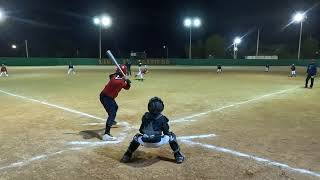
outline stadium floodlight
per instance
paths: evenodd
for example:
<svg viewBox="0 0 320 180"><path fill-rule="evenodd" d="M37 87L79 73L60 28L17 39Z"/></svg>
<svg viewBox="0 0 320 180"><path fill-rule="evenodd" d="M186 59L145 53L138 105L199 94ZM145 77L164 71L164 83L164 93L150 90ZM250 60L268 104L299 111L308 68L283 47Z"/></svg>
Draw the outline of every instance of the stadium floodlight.
<svg viewBox="0 0 320 180"><path fill-rule="evenodd" d="M166 51L166 56L168 60L168 52L169 54L168 46L164 45L163 44L163 49L167 50Z"/></svg>
<svg viewBox="0 0 320 180"><path fill-rule="evenodd" d="M103 27L107 27L111 26L112 22L111 18L108 16L102 16L101 19L102 25Z"/></svg>
<svg viewBox="0 0 320 180"><path fill-rule="evenodd" d="M201 20L199 18L195 18L193 21L194 28L195 27L200 27L201 25Z"/></svg>
<svg viewBox="0 0 320 180"><path fill-rule="evenodd" d="M233 47L234 55L234 59L238 59L237 58L238 47L237 47L242 41L243 40L239 37L236 37L234 40L233 44L234 48Z"/></svg>
<svg viewBox="0 0 320 180"><path fill-rule="evenodd" d="M300 23L300 35L299 40L298 55L298 60L300 59L301 49L302 34L303 30L303 23L306 18L307 18L306 13L298 12L297 13L293 15L293 22L298 23Z"/></svg>
<svg viewBox="0 0 320 180"><path fill-rule="evenodd" d="M197 28L201 26L201 22L200 18L185 18L184 22L184 26L188 28L189 28L189 37L190 35L189 42L190 40L189 45L189 59L192 59L192 27L193 27Z"/></svg>
<svg viewBox="0 0 320 180"><path fill-rule="evenodd" d="M240 37L236 37L234 40L234 44L239 45L241 42L242 41Z"/></svg>
<svg viewBox="0 0 320 180"><path fill-rule="evenodd" d="M16 49L18 47L14 44L10 47L12 47L12 49Z"/></svg>
<svg viewBox="0 0 320 180"><path fill-rule="evenodd" d="M95 25L100 25L100 18L96 17L94 17L93 21Z"/></svg>
<svg viewBox="0 0 320 180"><path fill-rule="evenodd" d="M293 18L293 22L298 23L300 23L305 20L306 16L306 14L305 13L297 12L298 13L294 14Z"/></svg>
<svg viewBox="0 0 320 180"><path fill-rule="evenodd" d="M112 18L108 15L99 15L101 16L97 16L93 18L93 23L98 26L99 26L99 57L101 60L102 56L102 28L109 28L112 24Z"/></svg>
<svg viewBox="0 0 320 180"><path fill-rule="evenodd" d="M192 20L190 18L186 18L184 21L184 26L190 28L192 25Z"/></svg>

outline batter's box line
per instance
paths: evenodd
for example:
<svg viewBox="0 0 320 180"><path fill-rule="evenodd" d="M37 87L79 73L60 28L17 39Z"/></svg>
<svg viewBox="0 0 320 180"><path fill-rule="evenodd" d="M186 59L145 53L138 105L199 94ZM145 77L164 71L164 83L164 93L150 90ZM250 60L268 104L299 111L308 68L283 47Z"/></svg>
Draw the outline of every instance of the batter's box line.
<svg viewBox="0 0 320 180"><path fill-rule="evenodd" d="M71 141L66 143L68 145L85 146L91 147L102 146L109 144L109 141ZM203 135L198 135L184 136L180 136L176 138L179 140L186 140L199 139L206 138L215 137L218 135L212 134L207 134ZM123 137L122 135L121 140ZM110 142L112 142L111 140Z"/></svg>
<svg viewBox="0 0 320 180"><path fill-rule="evenodd" d="M240 152L225 148L216 146L209 144L202 143L198 142L195 142L191 140L185 140L180 140L184 143L190 145L197 145L202 147L205 148L219 152L220 152L232 155L233 156L250 159L262 164L267 164L265 165L272 166L282 168L287 170L293 172L301 174L312 175L310 176L320 177L320 173L315 172L305 169L298 168L294 168L286 164L270 160L260 157L253 155L248 154Z"/></svg>

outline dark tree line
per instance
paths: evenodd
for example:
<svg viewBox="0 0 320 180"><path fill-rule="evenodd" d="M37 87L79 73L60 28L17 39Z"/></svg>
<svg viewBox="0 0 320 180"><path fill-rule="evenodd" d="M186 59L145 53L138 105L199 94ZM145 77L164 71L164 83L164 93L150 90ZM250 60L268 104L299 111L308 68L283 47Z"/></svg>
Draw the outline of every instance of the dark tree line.
<svg viewBox="0 0 320 180"><path fill-rule="evenodd" d="M232 58L233 48L232 43L228 43L223 37L217 34L210 35L205 41L200 40L196 42L193 42L192 47L192 58ZM259 51L259 55L278 55L280 59L293 59L297 58L298 47L298 43L274 44L265 44L261 41ZM310 37L308 38L304 38L301 45L301 58L307 59L314 58L320 58L320 53L319 40ZM256 43L252 44L246 44L239 47L239 54L242 59L244 56L255 55L256 49ZM186 46L185 49L186 53L186 57L188 57L189 50L189 46Z"/></svg>

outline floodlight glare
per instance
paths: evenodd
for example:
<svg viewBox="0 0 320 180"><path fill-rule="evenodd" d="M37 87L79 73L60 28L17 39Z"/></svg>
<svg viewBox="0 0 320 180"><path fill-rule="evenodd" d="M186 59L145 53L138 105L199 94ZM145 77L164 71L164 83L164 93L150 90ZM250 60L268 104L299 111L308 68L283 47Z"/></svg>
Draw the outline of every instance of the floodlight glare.
<svg viewBox="0 0 320 180"><path fill-rule="evenodd" d="M97 17L96 16L93 20L94 24L99 25L100 23L100 19Z"/></svg>
<svg viewBox="0 0 320 180"><path fill-rule="evenodd" d="M293 17L293 21L297 23L299 23L303 21L306 17L305 13L297 12L299 13L296 13Z"/></svg>
<svg viewBox="0 0 320 180"><path fill-rule="evenodd" d="M199 18L195 18L197 19L194 19L193 24L195 27L200 27L201 25L201 20Z"/></svg>
<svg viewBox="0 0 320 180"><path fill-rule="evenodd" d="M16 49L18 47L15 45L10 46L13 48L11 49Z"/></svg>
<svg viewBox="0 0 320 180"><path fill-rule="evenodd" d="M241 38L240 37L236 37L234 40L234 44L238 44L237 45L241 43Z"/></svg>
<svg viewBox="0 0 320 180"><path fill-rule="evenodd" d="M2 20L3 22L5 18L5 14L3 10L1 8L0 10L0 23Z"/></svg>
<svg viewBox="0 0 320 180"><path fill-rule="evenodd" d="M106 27L112 26L111 25L112 22L110 17L108 16L102 16L101 19L102 25Z"/></svg>
<svg viewBox="0 0 320 180"><path fill-rule="evenodd" d="M187 27L191 27L192 23L191 19L189 18L188 18L184 20L184 26Z"/></svg>

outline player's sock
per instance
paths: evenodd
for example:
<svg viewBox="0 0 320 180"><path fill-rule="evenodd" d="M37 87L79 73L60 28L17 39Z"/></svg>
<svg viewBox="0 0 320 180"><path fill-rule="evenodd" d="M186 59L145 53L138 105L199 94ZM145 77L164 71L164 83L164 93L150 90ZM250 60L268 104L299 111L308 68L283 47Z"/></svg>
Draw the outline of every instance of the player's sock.
<svg viewBox="0 0 320 180"><path fill-rule="evenodd" d="M107 134L111 136L110 132L111 126L107 125L105 129L105 134Z"/></svg>
<svg viewBox="0 0 320 180"><path fill-rule="evenodd" d="M175 135L173 135L173 140L170 141L169 144L174 153L174 155L176 162L177 163L179 164L183 162L185 158L180 151L180 148L176 139Z"/></svg>

